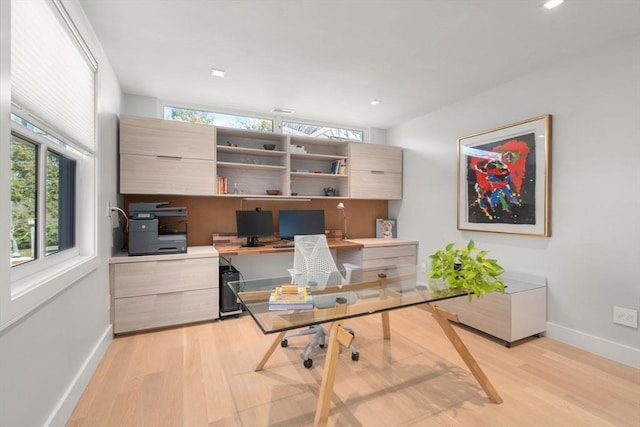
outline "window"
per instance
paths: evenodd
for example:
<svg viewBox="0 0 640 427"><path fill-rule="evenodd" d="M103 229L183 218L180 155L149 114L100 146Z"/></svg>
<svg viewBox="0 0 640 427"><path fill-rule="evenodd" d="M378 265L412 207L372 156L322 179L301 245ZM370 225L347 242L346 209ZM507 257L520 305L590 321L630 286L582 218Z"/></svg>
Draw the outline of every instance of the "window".
<svg viewBox="0 0 640 427"><path fill-rule="evenodd" d="M35 220L37 216L37 172L38 146L28 141L12 135L11 140L11 211L12 215L11 222L11 267L16 266L35 259L37 255L36 251L37 241L37 231L35 227Z"/></svg>
<svg viewBox="0 0 640 427"><path fill-rule="evenodd" d="M324 138L364 142L364 131L342 128L318 125L292 122L282 121L282 133L292 135L303 135Z"/></svg>
<svg viewBox="0 0 640 427"><path fill-rule="evenodd" d="M69 249L75 246L75 192L76 164L74 160L54 152L48 152L47 158L46 197L45 209L46 215L46 254L48 255Z"/></svg>
<svg viewBox="0 0 640 427"><path fill-rule="evenodd" d="M60 0L11 1L10 14L0 14L3 28L10 27L11 37L2 40L1 60L10 63L10 77L2 74L2 85L10 83L11 103L0 103L0 109L8 114L0 116L3 143L0 147L1 177L10 194L4 193L10 203L0 203L0 217L8 219L2 233L10 247L10 252L2 251L11 259L0 270L5 280L0 281L0 328L13 322L95 269L99 261L97 257L96 114L95 101L97 64Z"/></svg>
<svg viewBox="0 0 640 427"><path fill-rule="evenodd" d="M163 114L164 120L172 120L213 125L215 126L267 132L274 132L274 120L266 118L260 118L231 114L219 113L203 110L199 110L188 108L169 106L165 105ZM327 125L282 121L281 125L282 133L286 135L298 135L348 141L361 142L365 142L365 134L364 130L346 128Z"/></svg>
<svg viewBox="0 0 640 427"><path fill-rule="evenodd" d="M75 160L51 149L46 141L40 144L24 137L18 131L11 134L11 208L12 212L11 231L11 267L40 258L42 253L46 256L75 247ZM29 123L12 114L13 121L17 123ZM46 173L39 173L39 165L44 163ZM40 133L46 135L46 140L55 138L38 129ZM39 203L39 194L43 194L44 203ZM37 218L44 218L43 224ZM41 235L41 228L45 233Z"/></svg>
<svg viewBox="0 0 640 427"><path fill-rule="evenodd" d="M164 106L164 120L174 120L195 123L199 123L213 125L223 127L227 127L266 132L273 132L273 120L268 119L220 113L168 106Z"/></svg>

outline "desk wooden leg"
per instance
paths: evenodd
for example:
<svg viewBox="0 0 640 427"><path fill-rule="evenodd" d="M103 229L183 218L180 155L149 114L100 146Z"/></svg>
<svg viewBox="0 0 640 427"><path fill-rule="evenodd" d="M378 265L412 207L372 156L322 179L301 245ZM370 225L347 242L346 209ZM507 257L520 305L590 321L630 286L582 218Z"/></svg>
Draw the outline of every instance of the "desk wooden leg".
<svg viewBox="0 0 640 427"><path fill-rule="evenodd" d="M381 313L382 318L383 338L386 340L390 340L390 333L389 312L385 311ZM380 299L386 299L388 295L387 294L387 278L386 274L382 273L378 275L381 289L380 294Z"/></svg>
<svg viewBox="0 0 640 427"><path fill-rule="evenodd" d="M340 344L346 347L350 346L353 336L342 327L342 321L337 321L332 324L329 333L329 345L327 349L327 355L325 359L324 372L322 375L322 382L320 385L320 396L318 396L318 405L316 408L316 416L313 422L314 427L326 426L329 419L329 409L331 405L331 397L333 394L333 387L336 377L336 370L338 363L338 355L340 351Z"/></svg>
<svg viewBox="0 0 640 427"><path fill-rule="evenodd" d="M386 340L390 340L390 328L389 313L390 312L386 311L381 313L382 318L383 338Z"/></svg>
<svg viewBox="0 0 640 427"><path fill-rule="evenodd" d="M491 401L497 404L502 403L502 399L493 386L469 351L448 321L440 312L440 308L434 303L428 304L431 312L441 328L468 367Z"/></svg>
<svg viewBox="0 0 640 427"><path fill-rule="evenodd" d="M278 346L282 340L286 332L282 332L277 335L277 336L255 369L255 371L259 371L263 369L264 366L270 357Z"/></svg>

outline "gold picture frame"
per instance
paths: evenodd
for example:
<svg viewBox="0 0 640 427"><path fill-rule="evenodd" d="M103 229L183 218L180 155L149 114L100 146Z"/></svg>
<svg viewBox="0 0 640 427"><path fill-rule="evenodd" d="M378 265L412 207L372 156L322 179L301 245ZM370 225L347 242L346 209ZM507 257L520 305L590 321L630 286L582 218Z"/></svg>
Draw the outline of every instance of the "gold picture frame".
<svg viewBox="0 0 640 427"><path fill-rule="evenodd" d="M459 230L515 234L547 237L551 235L550 224L551 148L551 115L544 115L464 137L458 138L457 226Z"/></svg>

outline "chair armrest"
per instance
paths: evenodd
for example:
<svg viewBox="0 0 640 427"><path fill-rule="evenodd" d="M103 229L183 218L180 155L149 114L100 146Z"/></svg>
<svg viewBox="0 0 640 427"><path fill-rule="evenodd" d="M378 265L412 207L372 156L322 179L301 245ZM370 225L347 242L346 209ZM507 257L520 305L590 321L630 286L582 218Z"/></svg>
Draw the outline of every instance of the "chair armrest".
<svg viewBox="0 0 640 427"><path fill-rule="evenodd" d="M360 267L356 265L348 263L344 263L343 266L345 268L346 272L345 276L342 281L342 284L338 287L343 287L341 286L351 282L351 278L353 270L358 269L360 269Z"/></svg>
<svg viewBox="0 0 640 427"><path fill-rule="evenodd" d="M296 278L299 278L302 274L303 273L298 270L294 269L288 269L288 271L291 276L291 283L297 284L297 282Z"/></svg>

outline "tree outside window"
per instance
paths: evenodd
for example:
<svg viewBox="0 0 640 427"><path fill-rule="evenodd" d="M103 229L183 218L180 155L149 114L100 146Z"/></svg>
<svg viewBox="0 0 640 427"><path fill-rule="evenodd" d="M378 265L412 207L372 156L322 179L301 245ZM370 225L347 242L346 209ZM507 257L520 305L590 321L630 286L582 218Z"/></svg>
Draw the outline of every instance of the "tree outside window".
<svg viewBox="0 0 640 427"><path fill-rule="evenodd" d="M33 260L37 257L36 244L37 232L36 228L37 208L37 164L38 146L25 140L12 135L11 142L11 204L12 208L11 241L12 265L16 265Z"/></svg>
<svg viewBox="0 0 640 427"><path fill-rule="evenodd" d="M164 109L164 119L195 123L205 124L223 127L228 127L254 131L269 132L273 132L273 121L266 119L252 117L195 110L191 109L166 106Z"/></svg>

